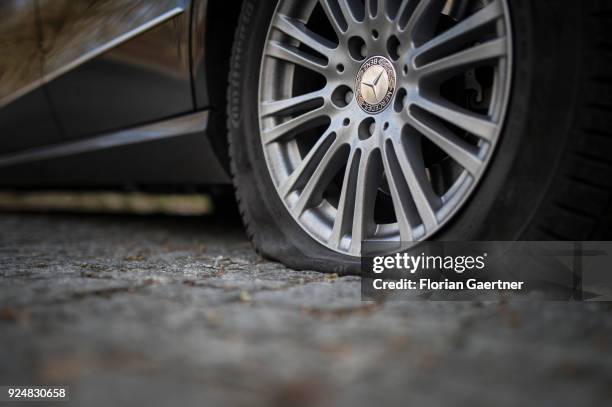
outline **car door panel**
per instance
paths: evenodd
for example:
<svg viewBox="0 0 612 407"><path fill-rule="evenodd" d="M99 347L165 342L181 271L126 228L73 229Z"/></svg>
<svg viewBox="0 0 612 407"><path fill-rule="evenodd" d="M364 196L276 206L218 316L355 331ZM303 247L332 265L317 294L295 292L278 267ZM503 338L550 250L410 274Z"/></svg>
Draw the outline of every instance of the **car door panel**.
<svg viewBox="0 0 612 407"><path fill-rule="evenodd" d="M193 100L191 86L189 36L189 2L164 0L156 1L110 0L48 0L41 3L41 13L43 24L44 50L43 79L48 82L49 94L67 139L91 136L100 133L187 113L193 110Z"/></svg>
<svg viewBox="0 0 612 407"><path fill-rule="evenodd" d="M61 140L59 129L49 107L45 88L41 86L42 56L40 45L40 34L37 30L36 8L34 0L8 0L0 2L0 15L2 19L0 26L0 154L7 153L56 142Z"/></svg>

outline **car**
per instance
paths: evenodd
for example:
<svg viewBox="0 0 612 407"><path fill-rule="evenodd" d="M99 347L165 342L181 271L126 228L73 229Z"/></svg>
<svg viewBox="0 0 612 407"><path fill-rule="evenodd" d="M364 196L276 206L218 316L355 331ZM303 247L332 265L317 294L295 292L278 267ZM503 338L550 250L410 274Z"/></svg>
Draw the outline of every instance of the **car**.
<svg viewBox="0 0 612 407"><path fill-rule="evenodd" d="M42 188L172 188L182 190L234 187L240 212L255 248L263 255L296 268L343 273L358 272L364 241L417 244L425 240L471 241L512 240L608 240L612 222L612 24L612 3L606 0L126 0L8 0L0 3L0 187L19 189Z"/></svg>

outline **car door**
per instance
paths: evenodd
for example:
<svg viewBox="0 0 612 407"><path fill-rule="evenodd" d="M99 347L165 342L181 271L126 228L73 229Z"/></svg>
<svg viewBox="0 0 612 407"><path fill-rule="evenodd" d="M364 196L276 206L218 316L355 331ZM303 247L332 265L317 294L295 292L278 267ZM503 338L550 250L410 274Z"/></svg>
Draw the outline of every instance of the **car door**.
<svg viewBox="0 0 612 407"><path fill-rule="evenodd" d="M59 128L48 103L48 93L41 80L42 66L41 38L37 26L36 4L34 0L2 0L0 4L0 157L20 151L61 141Z"/></svg>
<svg viewBox="0 0 612 407"><path fill-rule="evenodd" d="M42 26L44 60L43 65L43 79L48 83L49 95L66 139L82 138L155 121L193 111L189 53L190 0L39 0Z"/></svg>

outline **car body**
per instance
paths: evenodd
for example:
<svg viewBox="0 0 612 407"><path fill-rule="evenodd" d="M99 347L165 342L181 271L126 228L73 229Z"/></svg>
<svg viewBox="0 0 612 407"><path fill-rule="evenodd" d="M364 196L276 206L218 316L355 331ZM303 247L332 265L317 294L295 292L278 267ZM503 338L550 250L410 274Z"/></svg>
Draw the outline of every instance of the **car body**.
<svg viewBox="0 0 612 407"><path fill-rule="evenodd" d="M223 118L216 117L224 110L227 69L232 36L214 36L214 30L223 25L232 30L240 4L235 1L223 2L203 0L161 0L157 1L107 0L63 1L11 0L0 3L1 24L0 60L0 186L14 188L100 188L193 186L229 184Z"/></svg>

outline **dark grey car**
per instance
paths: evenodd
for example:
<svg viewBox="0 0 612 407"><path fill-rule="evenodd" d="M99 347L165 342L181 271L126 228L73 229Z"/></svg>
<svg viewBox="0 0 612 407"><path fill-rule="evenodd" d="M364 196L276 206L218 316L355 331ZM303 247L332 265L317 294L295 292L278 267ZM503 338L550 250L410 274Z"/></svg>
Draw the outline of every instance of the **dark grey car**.
<svg viewBox="0 0 612 407"><path fill-rule="evenodd" d="M612 17L612 3L604 0L225 0L9 0L0 3L0 185L5 188L186 188L234 185L243 219L258 251L295 267L342 272L357 270L364 240L418 242L427 239L458 240L577 240L609 239L612 221Z"/></svg>

